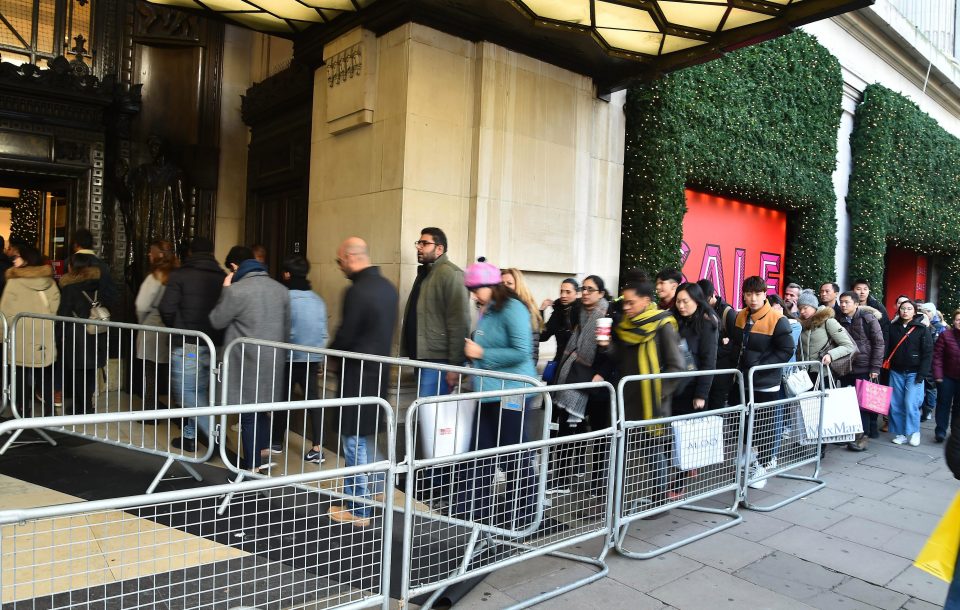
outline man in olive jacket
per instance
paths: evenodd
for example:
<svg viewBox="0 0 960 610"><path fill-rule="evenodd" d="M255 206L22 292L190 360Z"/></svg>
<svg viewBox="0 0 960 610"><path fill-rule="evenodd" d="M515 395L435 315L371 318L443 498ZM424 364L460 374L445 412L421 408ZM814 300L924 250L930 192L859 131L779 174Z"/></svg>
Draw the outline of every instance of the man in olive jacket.
<svg viewBox="0 0 960 610"><path fill-rule="evenodd" d="M462 270L450 261L447 255L447 237L441 229L434 227L422 228L420 239L416 243L418 261L420 265L405 308L401 338L401 354L420 360L446 364L462 365L464 361L464 340L467 336L469 327L469 301ZM418 396L446 395L456 385L458 377L457 373L447 373L442 381L437 371L425 369L420 372Z"/></svg>

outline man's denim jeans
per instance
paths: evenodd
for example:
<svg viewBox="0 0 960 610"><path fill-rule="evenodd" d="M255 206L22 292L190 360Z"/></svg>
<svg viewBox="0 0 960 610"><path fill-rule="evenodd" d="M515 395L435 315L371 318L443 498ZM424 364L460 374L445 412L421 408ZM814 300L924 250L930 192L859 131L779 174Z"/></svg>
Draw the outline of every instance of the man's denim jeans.
<svg viewBox="0 0 960 610"><path fill-rule="evenodd" d="M170 372L173 398L176 404L184 408L209 406L209 390L210 356L209 349L205 346L198 346L190 343L174 348L171 355ZM206 442L210 432L210 418L202 418L198 421L194 418L187 418L183 426L183 438L196 439L196 428L198 423L201 432L201 441Z"/></svg>
<svg viewBox="0 0 960 610"><path fill-rule="evenodd" d="M359 466L372 462L379 461L375 436L342 435L342 448L346 467ZM370 498L371 493L376 494L384 493L383 473L377 473L369 476L365 474L344 477L344 494L352 497ZM359 502L349 501L348 508L356 517L369 518L372 514L372 510L369 504ZM372 477L372 481L367 480Z"/></svg>

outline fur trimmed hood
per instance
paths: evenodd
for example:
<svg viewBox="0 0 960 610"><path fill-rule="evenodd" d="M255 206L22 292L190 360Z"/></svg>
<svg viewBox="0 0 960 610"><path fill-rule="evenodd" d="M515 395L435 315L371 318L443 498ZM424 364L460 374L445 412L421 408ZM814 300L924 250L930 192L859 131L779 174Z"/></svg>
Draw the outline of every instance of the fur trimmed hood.
<svg viewBox="0 0 960 610"><path fill-rule="evenodd" d="M51 278L53 277L53 268L47 265L12 267L6 270L5 275L6 279Z"/></svg>
<svg viewBox="0 0 960 610"><path fill-rule="evenodd" d="M832 319L835 318L835 310L831 307L821 306L812 317L806 320L801 319L800 322L803 329L807 330L824 326L828 319Z"/></svg>
<svg viewBox="0 0 960 610"><path fill-rule="evenodd" d="M93 280L99 281L101 276L100 270L97 266L92 266L81 269L79 272L69 272L63 275L60 280L60 286L63 287L73 284L77 284Z"/></svg>
<svg viewBox="0 0 960 610"><path fill-rule="evenodd" d="M862 313L868 313L870 314L879 321L883 320L882 313L875 308L871 306L867 305L859 305L858 310Z"/></svg>

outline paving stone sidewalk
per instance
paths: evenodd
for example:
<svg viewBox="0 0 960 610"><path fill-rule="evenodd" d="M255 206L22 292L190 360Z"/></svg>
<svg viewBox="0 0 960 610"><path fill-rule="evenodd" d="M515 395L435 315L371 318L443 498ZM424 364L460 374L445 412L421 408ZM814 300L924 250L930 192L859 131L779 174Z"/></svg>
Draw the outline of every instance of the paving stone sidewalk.
<svg viewBox="0 0 960 610"><path fill-rule="evenodd" d="M912 561L960 487L943 460L943 445L934 443L932 422L924 422L920 447L892 445L888 433L870 442L867 452L849 452L841 445L829 445L821 470L828 487L771 513L743 510L743 523L653 559L632 560L613 553L607 556L610 576L542 604L538 608L626 610L668 609L691 610L823 608L833 610L931 610L942 607L948 584L912 566ZM545 556L491 574L455 607L459 609L501 608L591 573L590 567ZM707 514L676 510L660 520L636 522L630 529L631 542L637 550L647 550L676 534L682 535L718 518ZM750 491L751 502L766 503L793 494L803 483L774 478L763 491Z"/></svg>

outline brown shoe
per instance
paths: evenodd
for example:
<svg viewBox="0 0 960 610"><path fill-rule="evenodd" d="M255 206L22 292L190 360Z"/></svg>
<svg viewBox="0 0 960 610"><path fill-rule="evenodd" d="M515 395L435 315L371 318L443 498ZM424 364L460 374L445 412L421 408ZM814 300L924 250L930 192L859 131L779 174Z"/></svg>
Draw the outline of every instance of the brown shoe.
<svg viewBox="0 0 960 610"><path fill-rule="evenodd" d="M341 523L348 523L357 527L366 527L370 525L370 519L356 516L342 505L331 505L328 511L328 515L331 520Z"/></svg>
<svg viewBox="0 0 960 610"><path fill-rule="evenodd" d="M885 417L882 424L879 429L880 432L888 432L889 430L888 421Z"/></svg>

